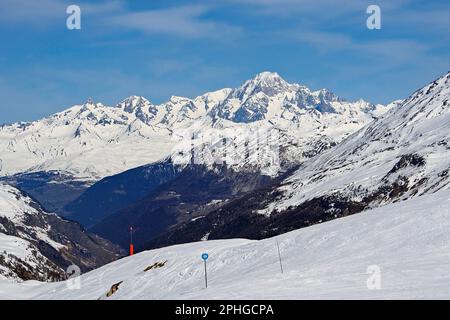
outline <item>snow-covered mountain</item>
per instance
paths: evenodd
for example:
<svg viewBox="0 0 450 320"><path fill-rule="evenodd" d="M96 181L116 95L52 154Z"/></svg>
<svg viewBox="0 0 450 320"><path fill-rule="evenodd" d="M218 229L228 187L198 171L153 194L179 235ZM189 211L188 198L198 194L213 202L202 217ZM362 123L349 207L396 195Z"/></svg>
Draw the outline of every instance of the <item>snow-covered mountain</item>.
<svg viewBox="0 0 450 320"><path fill-rule="evenodd" d="M241 87L232 90L225 100L217 104L211 111L212 115L222 119L225 119L240 123L242 122L247 123L262 120L272 120L272 122L276 122L284 120L292 121L296 123L301 122L301 116L311 112L316 115L321 114L337 114L344 115L350 119L355 120L367 113L376 113L377 110L383 109L383 106L374 106L362 100L355 103L350 103L332 93L325 89L313 92L308 88L299 84L289 84L276 73L266 72L262 72L253 79L246 81Z"/></svg>
<svg viewBox="0 0 450 320"><path fill-rule="evenodd" d="M149 242L145 248L152 248L172 244L198 241L206 236L210 239L241 238L261 239L304 227L360 212L366 209L433 193L450 187L450 106L450 74L446 74L413 94L400 105L348 137L336 146L302 163L298 169L272 184L232 199L209 213L201 219L190 221L179 225Z"/></svg>
<svg viewBox="0 0 450 320"><path fill-rule="evenodd" d="M194 99L173 96L165 103L156 106L143 97L131 96L115 106L107 106L90 100L38 121L27 123L17 123L0 127L0 176L7 176L20 173L57 171L84 181L94 181L142 165L154 162L174 154L185 148L186 136L217 136L217 132L225 132L225 138L239 144L244 137L261 128L266 131L275 128L280 134L281 155L286 162L300 162L321 150L330 147L383 113L392 106L373 105L364 101L348 102L326 90L312 91L301 85L288 83L275 73L263 72L236 89L224 89L202 95ZM256 161L244 164L258 168L264 165ZM273 170L268 174L278 174Z"/></svg>
<svg viewBox="0 0 450 320"><path fill-rule="evenodd" d="M18 281L34 279L43 281L60 280L66 277L66 269L70 264L75 264L82 270L89 270L115 260L122 251L107 241L95 235L88 233L77 223L64 220L54 214L43 211L38 203L12 186L0 183L0 279L5 279Z"/></svg>
<svg viewBox="0 0 450 320"><path fill-rule="evenodd" d="M142 252L104 266L67 282L53 283L26 282L16 285L0 281L0 298L5 299L227 299L235 300L240 299L446 299L450 297L448 261L450 249L450 190L443 190L437 193L389 205L359 214L287 233L274 238L257 241L241 239L206 241L186 244ZM204 287L203 262L199 256L204 252L208 252L208 289ZM280 272L277 241L279 245L284 273ZM80 284L78 289L73 284Z"/></svg>
<svg viewBox="0 0 450 320"><path fill-rule="evenodd" d="M325 195L330 195L356 202L364 202L372 206L376 206L394 201L407 199L449 188L450 180L450 73L448 73L414 93L398 107L392 110L382 118L376 120L351 136L336 147L311 160L285 181L275 192L282 193L260 213L269 214L273 211L282 211L299 205L307 200Z"/></svg>

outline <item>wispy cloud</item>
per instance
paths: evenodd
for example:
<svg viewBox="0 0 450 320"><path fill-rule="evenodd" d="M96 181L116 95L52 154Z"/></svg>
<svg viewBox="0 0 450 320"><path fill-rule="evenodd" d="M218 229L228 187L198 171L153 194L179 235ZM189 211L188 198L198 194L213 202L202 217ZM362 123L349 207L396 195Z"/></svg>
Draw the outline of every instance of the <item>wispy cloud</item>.
<svg viewBox="0 0 450 320"><path fill-rule="evenodd" d="M432 49L448 45L446 40L450 35L447 31L450 27L450 4L430 4L425 5L416 0L404 0L392 1L380 0L375 3L381 7L382 17L382 30L370 32L366 28L366 7L374 2L369 0L350 0L345 2L330 0L242 0L245 5L253 7L253 15L268 15L290 22L275 30L271 30L272 36L267 38L280 42L288 40L313 48L318 53L332 59L333 55L345 56L352 55L360 61L367 61L376 62L388 66L400 66L411 62L433 57Z"/></svg>
<svg viewBox="0 0 450 320"><path fill-rule="evenodd" d="M348 0L344 1L328 0L229 0L227 1L238 2L242 5L252 6L255 14L261 14L274 16L277 15L307 15L314 14L318 20L330 17L338 18L343 15L351 13L364 12L365 8L370 4L374 4L373 1L367 0ZM378 0L375 4L381 5L384 9L389 10L400 7L411 0L398 0L394 1L386 0Z"/></svg>
<svg viewBox="0 0 450 320"><path fill-rule="evenodd" d="M125 10L125 5L124 1L120 0L109 0L109 1L101 3L102 2L94 3L81 3L80 5L82 8L83 13L88 14L102 14L100 15L108 14L116 12L120 12L121 10Z"/></svg>
<svg viewBox="0 0 450 320"><path fill-rule="evenodd" d="M170 35L194 38L218 38L227 37L238 34L241 30L240 28L232 25L211 20L206 19L205 15L210 11L211 7L203 5L189 5L183 6L137 12L129 12L112 16L107 19L108 24L117 26L124 29L132 29L146 33Z"/></svg>
<svg viewBox="0 0 450 320"><path fill-rule="evenodd" d="M297 30L299 31L284 32L284 35L310 45L316 49L321 53L351 52L362 55L366 58L376 58L386 63L389 62L393 63L408 62L413 59L426 53L430 46L413 40L405 39L388 39L364 40L357 40L346 34L318 31L309 31Z"/></svg>
<svg viewBox="0 0 450 320"><path fill-rule="evenodd" d="M0 3L0 24L14 24L12 25L22 24L25 26L46 25L53 22L58 19L64 19L65 12L67 5L65 1L57 0L42 0L38 1L16 0L2 0Z"/></svg>
<svg viewBox="0 0 450 320"><path fill-rule="evenodd" d="M178 5L157 9L134 11L122 0L113 1L89 2L83 1L75 2L81 7L82 19L89 19L90 31L95 32L111 33L111 30L117 31L119 29L125 31L133 30L147 34L193 38L224 39L239 35L244 29L226 22L222 22L206 17L215 8L214 4ZM20 0L0 0L0 24L9 25L16 27L21 25L25 27L38 26L44 29L55 24L64 22L67 17L66 11L67 5L73 4L68 0L42 0L38 1Z"/></svg>
<svg viewBox="0 0 450 320"><path fill-rule="evenodd" d="M0 5L0 24L9 24L15 27L21 25L25 27L33 26L47 27L55 23L63 21L67 18L66 10L69 5L76 4L82 8L82 15L106 15L114 12L118 12L124 9L124 2L120 0L115 0L104 2L89 3L80 1L75 2L67 0L41 0L37 1L23 0L1 0Z"/></svg>
<svg viewBox="0 0 450 320"><path fill-rule="evenodd" d="M450 2L446 5L441 7L431 7L422 9L419 14L417 11L407 10L399 11L398 14L387 15L385 21L386 27L395 29L400 33L404 33L413 32L417 35L421 35L425 34L438 36L439 39L450 37L449 29L450 31Z"/></svg>

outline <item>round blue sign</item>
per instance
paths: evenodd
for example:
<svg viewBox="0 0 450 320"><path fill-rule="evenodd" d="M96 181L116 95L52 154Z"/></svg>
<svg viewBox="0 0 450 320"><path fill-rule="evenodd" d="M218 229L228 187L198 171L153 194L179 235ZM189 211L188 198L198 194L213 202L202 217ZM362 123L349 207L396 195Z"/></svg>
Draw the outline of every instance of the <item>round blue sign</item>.
<svg viewBox="0 0 450 320"><path fill-rule="evenodd" d="M209 256L208 253L203 253L201 257L202 257L203 260L207 260Z"/></svg>

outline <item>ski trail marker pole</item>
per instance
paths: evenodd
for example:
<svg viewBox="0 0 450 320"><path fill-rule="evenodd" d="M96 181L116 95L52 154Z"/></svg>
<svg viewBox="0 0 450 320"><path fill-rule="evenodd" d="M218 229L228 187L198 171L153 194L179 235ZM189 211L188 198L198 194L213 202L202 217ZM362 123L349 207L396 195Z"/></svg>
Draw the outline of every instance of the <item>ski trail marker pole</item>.
<svg viewBox="0 0 450 320"><path fill-rule="evenodd" d="M283 267L281 257L280 249L278 240L276 240L277 244L278 254L280 266L281 272L283 275Z"/></svg>
<svg viewBox="0 0 450 320"><path fill-rule="evenodd" d="M130 250L129 254L131 257L134 253L133 237L133 228L131 225L130 230Z"/></svg>
<svg viewBox="0 0 450 320"><path fill-rule="evenodd" d="M208 253L203 253L201 256L204 262L204 266L205 282L205 288L209 287L208 286L207 277L207 260L209 257Z"/></svg>

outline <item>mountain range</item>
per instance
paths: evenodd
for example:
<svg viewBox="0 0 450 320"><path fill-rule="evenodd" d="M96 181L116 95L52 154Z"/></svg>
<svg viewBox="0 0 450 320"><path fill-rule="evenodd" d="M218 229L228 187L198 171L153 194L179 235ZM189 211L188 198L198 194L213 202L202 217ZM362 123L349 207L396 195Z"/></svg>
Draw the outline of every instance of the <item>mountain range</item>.
<svg viewBox="0 0 450 320"><path fill-rule="evenodd" d="M298 138L312 144L320 139L335 143L386 111L389 107L371 104L362 100L355 102L348 102L326 90L310 91L307 87L297 84L289 84L276 73L263 72L236 89L224 89L202 95L194 99L172 96L168 102L158 105L153 104L143 97L133 96L127 98L115 106L107 106L100 103L95 103L90 99L84 104L75 106L38 121L0 126L0 174L7 177L16 174L57 171L82 181L91 182L136 167L157 161L169 156L180 138L177 134L187 129L196 130L231 127L236 131L249 127L271 126L301 134ZM313 150L303 142L305 152Z"/></svg>
<svg viewBox="0 0 450 320"><path fill-rule="evenodd" d="M47 210L65 214L64 206L77 199L88 187L104 178L144 165L165 161L168 157L185 167L192 159L179 158L179 154L189 153L194 142L197 146L218 146L219 158L224 148L219 142L225 140L236 149L245 148L247 153L232 151L227 166L236 171L251 171L274 177L322 151L335 145L349 135L396 105L398 101L386 106L371 104L362 100L350 102L324 89L313 91L300 84L289 84L276 73L262 72L236 89L224 89L202 95L194 99L172 96L168 102L158 105L153 104L143 97L131 96L115 106L107 106L90 100L38 121L0 126L0 178L22 189L40 201ZM260 137L275 136L277 149L269 154L278 156L268 160L255 151L259 146L255 141ZM212 161L207 161L208 156L201 156L201 163L211 167Z"/></svg>
<svg viewBox="0 0 450 320"><path fill-rule="evenodd" d="M367 209L434 193L449 187L450 153L450 110L449 106L450 94L450 72L413 93L401 104L348 137L336 146L306 161L296 170L280 181L244 195L229 202L200 219L172 227L170 231L149 242L146 247L151 248L168 244L195 241L202 239L241 238L259 239L360 212Z"/></svg>
<svg viewBox="0 0 450 320"><path fill-rule="evenodd" d="M129 227L134 229L133 240L138 251L182 243L227 238L263 239L395 202L402 201L448 189L450 161L449 119L450 73L446 74L415 92L405 100L394 101L388 105L375 105L365 101L348 101L325 89L314 91L300 84L290 84L275 73L263 72L234 89L223 89L191 99L173 96L167 103L155 105L143 97L131 96L115 106L108 106L90 101L37 121L4 125L0 128L0 186L6 190L5 194L17 194L16 200L38 208L37 215L45 222L43 227L31 219L21 223L32 228L26 234L3 232L5 237L22 239L35 255L16 255L14 266L29 270L30 266L16 261L41 261L39 271L46 265L53 266L43 273L25 277L11 264L4 263L4 273L20 279L33 278L44 280L51 278L80 257L74 254L64 256L62 248L84 248L81 252L90 252L92 260L83 267L88 270L120 256L124 252L111 242L127 249L130 240ZM46 236L59 244L48 242L55 255L49 255L47 249L34 249L44 231L35 232L36 227L47 230L63 230ZM56 239L59 233L66 236L64 241ZM4 238L9 247L13 238ZM61 229L60 224L72 226ZM11 224L10 217L4 225Z"/></svg>

